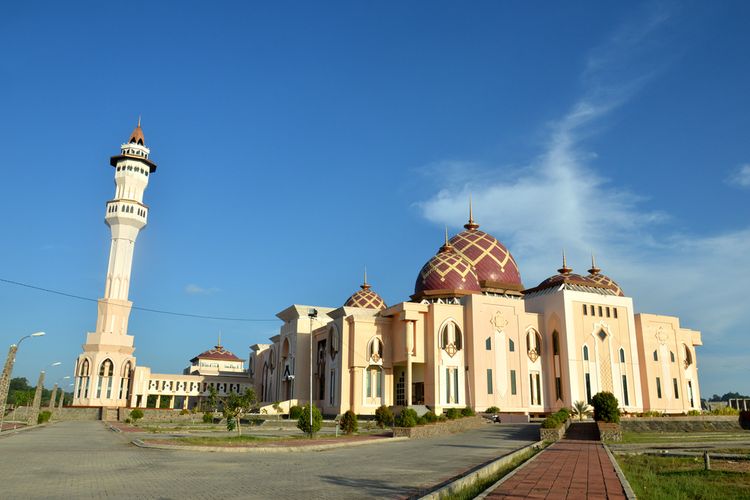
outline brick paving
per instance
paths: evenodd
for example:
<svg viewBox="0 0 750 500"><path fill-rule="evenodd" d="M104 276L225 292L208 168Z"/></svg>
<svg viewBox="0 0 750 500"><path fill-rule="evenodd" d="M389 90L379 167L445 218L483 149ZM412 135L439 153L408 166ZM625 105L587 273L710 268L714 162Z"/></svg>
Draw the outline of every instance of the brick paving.
<svg viewBox="0 0 750 500"><path fill-rule="evenodd" d="M543 498L552 500L573 499L626 499L625 494L614 467L601 443L595 441L566 439L552 445L543 451L533 460L488 495L486 499Z"/></svg>

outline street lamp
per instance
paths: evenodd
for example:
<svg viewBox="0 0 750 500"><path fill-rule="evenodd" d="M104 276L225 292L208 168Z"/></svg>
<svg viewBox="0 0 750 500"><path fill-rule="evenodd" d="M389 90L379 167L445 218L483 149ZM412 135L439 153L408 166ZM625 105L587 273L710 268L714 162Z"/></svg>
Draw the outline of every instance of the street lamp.
<svg viewBox="0 0 750 500"><path fill-rule="evenodd" d="M308 316L310 320L310 367L309 390L309 404L310 426L310 438L313 438L313 411L312 406L313 384L313 321L317 318L318 312L316 308L310 308L308 311Z"/></svg>
<svg viewBox="0 0 750 500"><path fill-rule="evenodd" d="M13 366L15 361L16 354L21 343L27 338L44 336L46 332L40 331L21 337L16 344L11 344L0 381L0 432L2 431L2 427L4 420L5 410Z"/></svg>

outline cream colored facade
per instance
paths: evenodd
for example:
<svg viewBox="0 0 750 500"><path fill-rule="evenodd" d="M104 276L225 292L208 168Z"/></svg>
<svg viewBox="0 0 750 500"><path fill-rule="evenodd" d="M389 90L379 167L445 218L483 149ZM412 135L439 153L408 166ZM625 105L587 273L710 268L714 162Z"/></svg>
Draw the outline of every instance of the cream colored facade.
<svg viewBox="0 0 750 500"><path fill-rule="evenodd" d="M635 313L632 298L615 294L607 288L580 285L574 280L562 279L559 286L528 290L518 295L469 294L450 298L404 302L382 309L347 307L331 308L294 305L278 314L284 322L279 335L273 337L270 343L253 345L249 363L255 389L265 402L309 399L310 308L318 309L318 317L313 320L313 402L327 414L340 414L350 409L359 414L373 414L378 405L424 405L438 412L451 407L470 406L479 411L495 405L503 411L530 414L549 413L578 401L589 401L593 395L604 390L615 394L623 411L632 413L653 410L676 414L701 409L695 348L701 345L700 332L680 328L678 318Z"/></svg>

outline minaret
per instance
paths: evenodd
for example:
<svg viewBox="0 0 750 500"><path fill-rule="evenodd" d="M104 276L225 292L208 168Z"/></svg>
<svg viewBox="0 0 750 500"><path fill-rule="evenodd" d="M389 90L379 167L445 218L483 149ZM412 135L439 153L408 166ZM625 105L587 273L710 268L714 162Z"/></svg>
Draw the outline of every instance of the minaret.
<svg viewBox="0 0 750 500"><path fill-rule="evenodd" d="M143 196L151 174L156 170L156 164L149 159L150 151L145 145L145 141L139 118L138 124L127 142L121 145L120 154L111 158L109 163L114 167L115 197L106 203L105 222L111 229L111 245L103 298L98 301L98 314L95 333L88 333L86 342L76 364L74 394L74 405L115 407L128 406L132 374L135 365L133 336L127 334L129 316L132 304L128 299L133 254L136 240L140 230L147 224L148 208L143 202Z"/></svg>

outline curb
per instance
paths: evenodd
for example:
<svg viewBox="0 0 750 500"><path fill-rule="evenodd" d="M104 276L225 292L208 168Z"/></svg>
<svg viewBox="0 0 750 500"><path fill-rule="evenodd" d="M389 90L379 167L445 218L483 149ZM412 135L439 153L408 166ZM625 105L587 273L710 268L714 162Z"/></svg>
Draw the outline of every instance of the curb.
<svg viewBox="0 0 750 500"><path fill-rule="evenodd" d="M634 500L637 498L633 490L614 456L609 448L606 444L602 443L607 454L609 458L615 469L617 475L624 490L626 496L628 500Z"/></svg>
<svg viewBox="0 0 750 500"><path fill-rule="evenodd" d="M31 431L29 430L45 427L53 423L54 422L47 422L42 424L30 425L15 429L16 430L8 430L0 432L0 438L5 437L9 437L17 434L22 432Z"/></svg>
<svg viewBox="0 0 750 500"><path fill-rule="evenodd" d="M358 441L347 443L334 443L308 446L258 447L244 446L232 447L210 446L186 445L152 444L146 443L139 439L131 440L132 444L141 448L161 449L166 450L189 451L229 453L279 453L313 451L324 451L338 448L355 446L370 445L380 443L389 443L406 441L410 438L400 437L397 438L386 438L379 440L370 440Z"/></svg>
<svg viewBox="0 0 750 500"><path fill-rule="evenodd" d="M482 500L506 481L513 477L517 472L521 470L536 459L546 447L542 447L539 453L536 454L523 463L503 477L496 482L481 493L474 499ZM540 441L526 448L530 448L534 446L543 446L544 441Z"/></svg>
<svg viewBox="0 0 750 500"><path fill-rule="evenodd" d="M433 500L450 497L463 488L470 485L479 479L488 476L492 474L513 460L518 456L530 450L543 447L544 441L538 441L482 465L477 468L468 470L459 477L454 479L435 490L424 495L418 498ZM475 498L481 499L496 487L534 459L539 454L536 454L528 460L502 478Z"/></svg>

